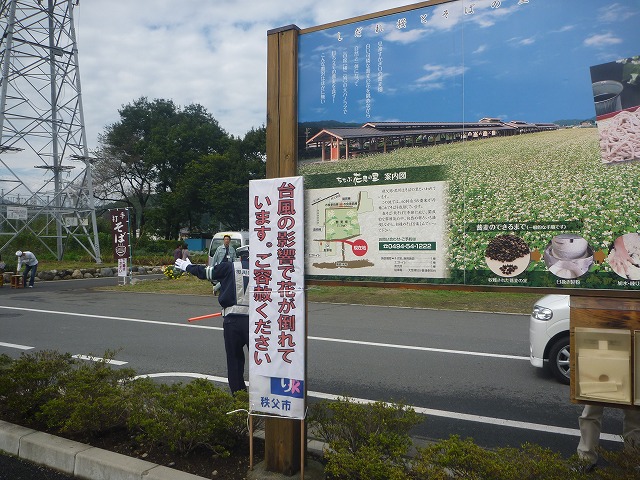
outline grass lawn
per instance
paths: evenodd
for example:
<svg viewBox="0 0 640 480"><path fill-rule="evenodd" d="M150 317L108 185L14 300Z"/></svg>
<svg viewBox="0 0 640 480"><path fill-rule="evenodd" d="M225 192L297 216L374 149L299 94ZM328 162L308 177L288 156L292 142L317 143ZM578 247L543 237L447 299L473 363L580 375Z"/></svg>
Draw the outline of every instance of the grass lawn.
<svg viewBox="0 0 640 480"><path fill-rule="evenodd" d="M346 286L329 286L309 285L307 291L307 299L312 302L318 302L394 306L404 307L516 313L528 314L540 294L491 292L475 292L440 290L424 290L389 288ZM112 290L164 294L212 295L212 287L209 282L200 280L190 275L185 275L175 280L162 279L137 282L133 285L121 286L101 287L105 290Z"/></svg>

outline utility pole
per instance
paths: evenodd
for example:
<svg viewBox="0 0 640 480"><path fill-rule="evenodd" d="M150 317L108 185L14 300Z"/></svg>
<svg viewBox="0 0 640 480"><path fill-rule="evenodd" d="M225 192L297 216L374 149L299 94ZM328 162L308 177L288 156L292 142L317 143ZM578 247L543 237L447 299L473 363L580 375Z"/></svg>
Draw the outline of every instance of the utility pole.
<svg viewBox="0 0 640 480"><path fill-rule="evenodd" d="M92 166L87 145L83 111L76 36L73 13L80 0L0 0L0 25L3 35L0 41L1 76L0 83L0 181L3 193L0 209L0 220L9 227L0 230L0 252L22 233L32 234L47 250L61 260L69 241L76 241L97 263L101 263L93 193ZM37 175L32 168L44 169L44 174ZM49 231L55 224L55 234Z"/></svg>

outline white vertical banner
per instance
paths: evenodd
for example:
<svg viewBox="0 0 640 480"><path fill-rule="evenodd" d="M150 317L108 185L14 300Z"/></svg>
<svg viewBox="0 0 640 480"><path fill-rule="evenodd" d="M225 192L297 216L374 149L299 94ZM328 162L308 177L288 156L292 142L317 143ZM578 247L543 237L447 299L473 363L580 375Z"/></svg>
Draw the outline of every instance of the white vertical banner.
<svg viewBox="0 0 640 480"><path fill-rule="evenodd" d="M119 258L118 261L118 277L124 277L128 276L128 271L127 258Z"/></svg>
<svg viewBox="0 0 640 480"><path fill-rule="evenodd" d="M250 300L249 345L250 377L249 381L250 409L254 411L295 418L304 418L305 398L305 359L306 331L304 279L304 202L303 177L290 177L250 181L250 212L249 219L250 241Z"/></svg>

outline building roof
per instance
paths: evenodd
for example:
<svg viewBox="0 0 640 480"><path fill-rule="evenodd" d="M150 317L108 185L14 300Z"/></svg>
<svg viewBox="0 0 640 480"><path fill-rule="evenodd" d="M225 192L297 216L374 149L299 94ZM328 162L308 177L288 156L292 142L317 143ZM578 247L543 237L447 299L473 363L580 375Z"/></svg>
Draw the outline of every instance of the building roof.
<svg viewBox="0 0 640 480"><path fill-rule="evenodd" d="M326 128L307 140L307 144L326 141L333 139L344 140L363 138L377 138L412 135L424 135L457 134L472 131L515 131L515 127L501 123L488 123L482 122L472 123L450 122L432 122L420 123L398 122L381 122L377 123L368 123L361 127L348 127Z"/></svg>
<svg viewBox="0 0 640 480"><path fill-rule="evenodd" d="M467 129L472 128L487 128L491 126L504 126L503 122L499 121L493 122L482 121L478 122L369 122L364 125L364 127L370 127L382 130L420 130L443 129L458 129L466 127Z"/></svg>

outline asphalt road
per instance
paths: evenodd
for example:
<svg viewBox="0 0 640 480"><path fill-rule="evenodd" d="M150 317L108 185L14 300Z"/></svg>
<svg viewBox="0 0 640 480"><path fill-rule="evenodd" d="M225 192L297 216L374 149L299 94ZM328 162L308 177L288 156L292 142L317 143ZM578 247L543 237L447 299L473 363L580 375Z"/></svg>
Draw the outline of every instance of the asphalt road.
<svg viewBox="0 0 640 480"><path fill-rule="evenodd" d="M9 456L0 455L0 480L70 480L75 477L67 475L45 467L13 457Z"/></svg>
<svg viewBox="0 0 640 480"><path fill-rule="evenodd" d="M559 384L547 373L531 367L528 361L528 316L399 308L308 303L308 385L311 400L345 395L364 399L405 402L425 414L425 420L415 431L416 441L447 438L451 434L472 438L484 447L517 446L531 441L567 455L573 454L578 441L577 419L582 407L570 403L568 386ZM225 382L226 370L221 320L213 319L189 324L187 318L219 311L215 297L95 291L92 286L117 283L116 279L38 282L35 289L20 290L0 289L0 352L17 358L23 350L53 349L78 355L101 356L108 350L116 351L115 358L142 374L162 376L168 381L184 380L195 375L207 375L215 381ZM617 436L621 431L621 414L615 409L606 409L603 445L610 448L620 445Z"/></svg>

